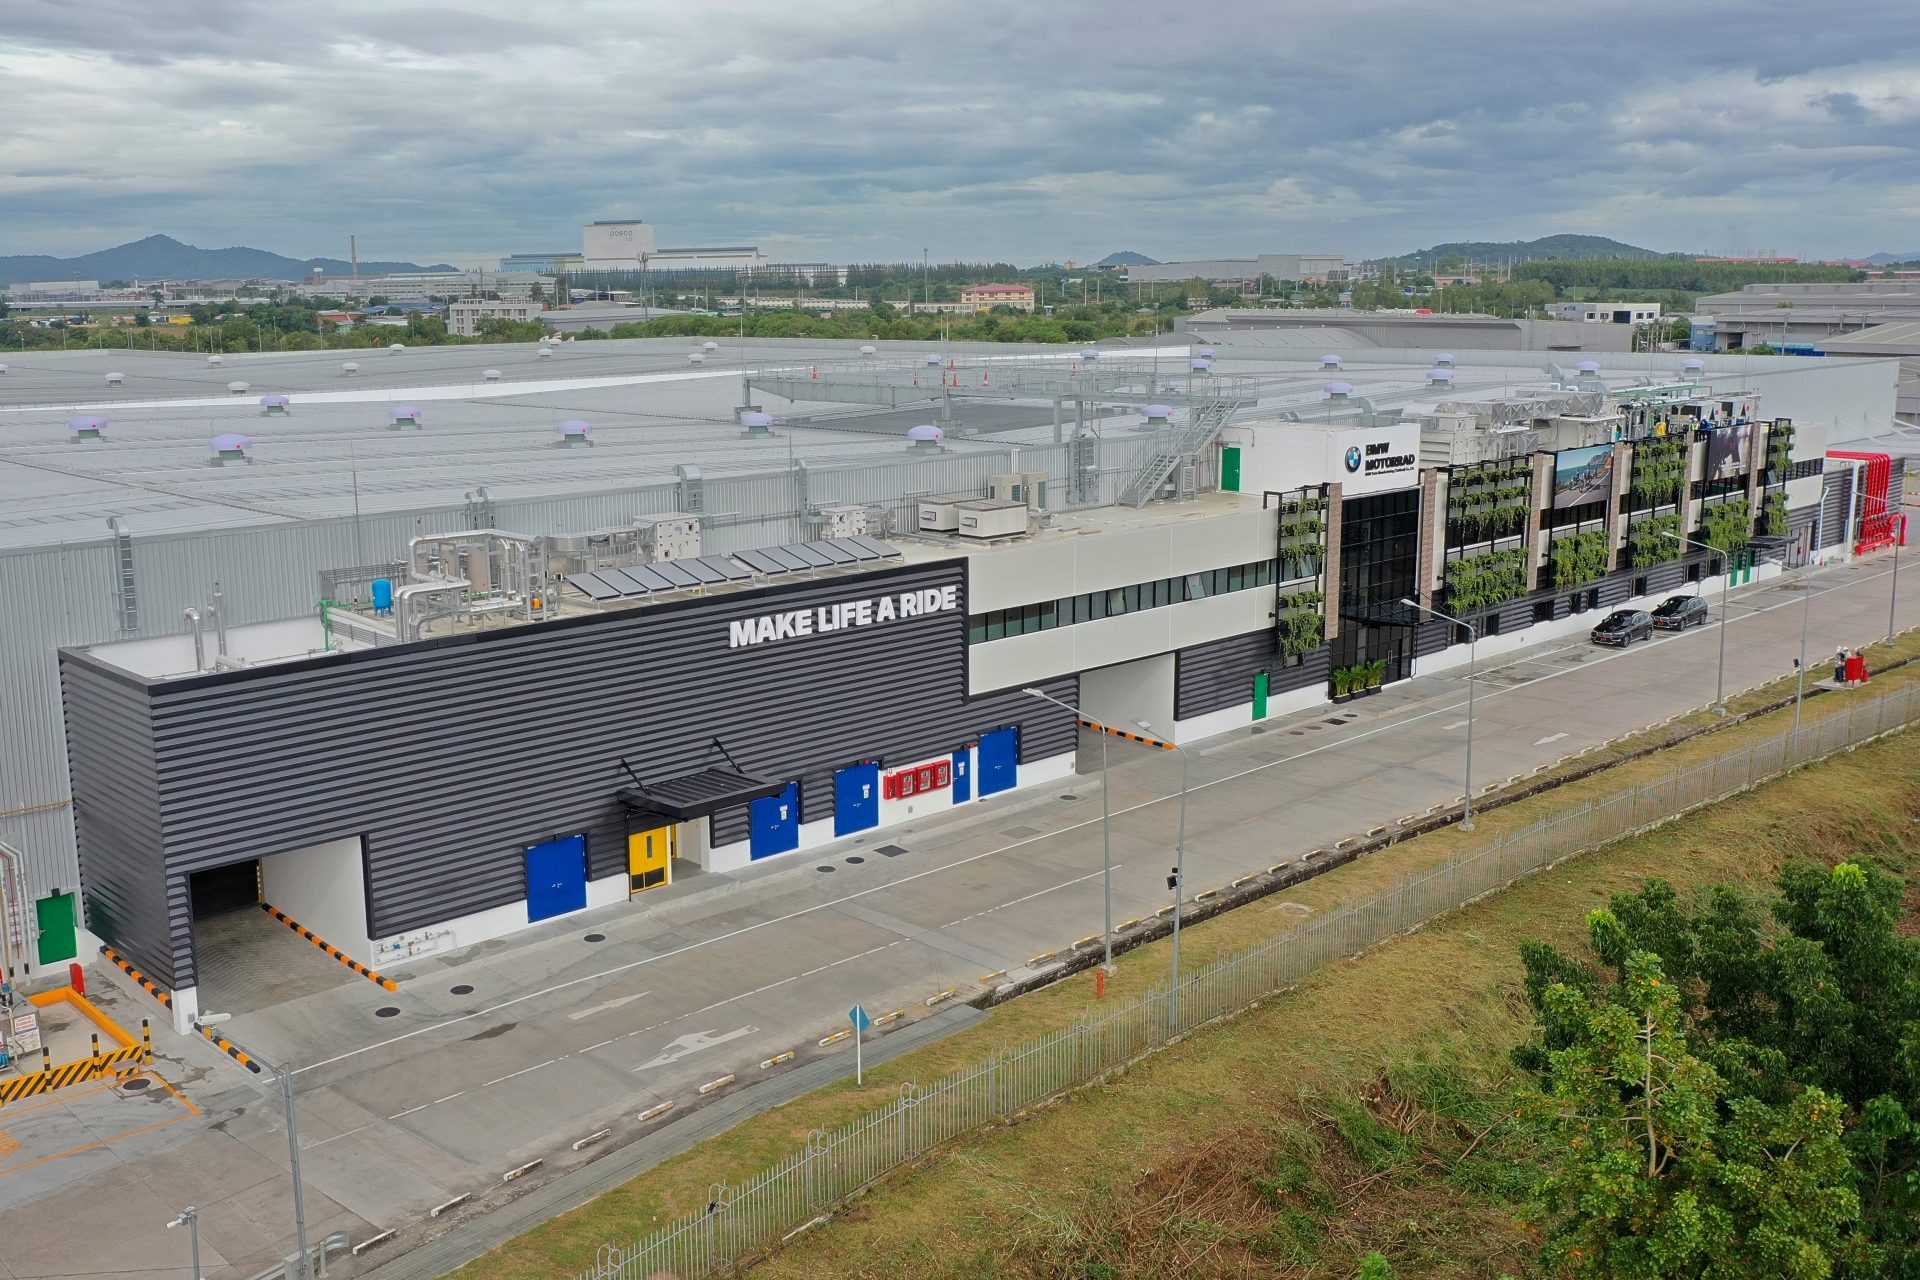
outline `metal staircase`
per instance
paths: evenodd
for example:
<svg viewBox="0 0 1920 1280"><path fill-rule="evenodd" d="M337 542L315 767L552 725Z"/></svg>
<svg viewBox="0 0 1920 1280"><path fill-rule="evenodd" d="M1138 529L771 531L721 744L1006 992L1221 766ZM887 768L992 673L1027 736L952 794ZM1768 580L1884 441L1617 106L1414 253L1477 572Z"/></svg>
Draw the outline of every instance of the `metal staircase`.
<svg viewBox="0 0 1920 1280"><path fill-rule="evenodd" d="M1217 398L1202 402L1193 410L1186 423L1156 434L1135 473L1122 488L1117 499L1119 504L1140 508L1157 496L1178 467L1191 463L1218 438L1220 432L1247 401L1231 398Z"/></svg>

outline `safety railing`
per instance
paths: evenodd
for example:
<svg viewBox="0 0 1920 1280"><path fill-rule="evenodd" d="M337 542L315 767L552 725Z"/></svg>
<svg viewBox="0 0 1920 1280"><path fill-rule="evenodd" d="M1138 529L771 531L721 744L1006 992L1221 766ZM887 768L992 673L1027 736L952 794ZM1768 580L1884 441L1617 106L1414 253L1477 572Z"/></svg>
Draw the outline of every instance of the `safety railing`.
<svg viewBox="0 0 1920 1280"><path fill-rule="evenodd" d="M926 1085L903 1083L896 1099L831 1132L815 1130L802 1148L737 1185L713 1185L705 1208L628 1244L601 1246L595 1266L578 1280L640 1280L663 1272L690 1280L730 1272L737 1260L778 1246L816 1224L835 1203L939 1144L1117 1070L1203 1024L1240 1010L1331 963L1354 955L1542 868L1920 720L1920 687L1909 687L1855 704L1821 720L1539 821L1376 894L1200 968L1180 982L1177 995L1167 987L987 1057L984 1061Z"/></svg>

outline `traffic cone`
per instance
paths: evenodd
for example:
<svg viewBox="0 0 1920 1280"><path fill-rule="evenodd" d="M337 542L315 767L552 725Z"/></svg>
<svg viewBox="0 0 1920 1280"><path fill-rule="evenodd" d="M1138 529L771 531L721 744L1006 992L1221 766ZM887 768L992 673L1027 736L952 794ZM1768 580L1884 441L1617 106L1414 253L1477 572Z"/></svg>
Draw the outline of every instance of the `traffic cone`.
<svg viewBox="0 0 1920 1280"><path fill-rule="evenodd" d="M817 365L812 368L812 380L818 380L818 374Z"/></svg>

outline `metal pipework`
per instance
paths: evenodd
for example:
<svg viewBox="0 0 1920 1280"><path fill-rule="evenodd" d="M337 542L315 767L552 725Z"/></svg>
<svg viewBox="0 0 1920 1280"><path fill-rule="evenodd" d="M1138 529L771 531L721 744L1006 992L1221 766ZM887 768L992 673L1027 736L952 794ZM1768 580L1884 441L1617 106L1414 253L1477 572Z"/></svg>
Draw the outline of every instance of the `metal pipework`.
<svg viewBox="0 0 1920 1280"><path fill-rule="evenodd" d="M183 609L183 615L191 629L194 647L195 671L201 671L206 669L204 633L200 612L192 608Z"/></svg>
<svg viewBox="0 0 1920 1280"><path fill-rule="evenodd" d="M217 650L218 655L225 657L228 653L226 622L226 613L224 605L224 596L217 581L213 585L211 604L208 611L212 617L215 629Z"/></svg>
<svg viewBox="0 0 1920 1280"><path fill-rule="evenodd" d="M20 866L21 855L4 843L0 843L0 981L12 981L15 975L16 955L11 913L19 910L23 933L19 940L19 960L25 961L27 940L24 933L27 906Z"/></svg>
<svg viewBox="0 0 1920 1280"><path fill-rule="evenodd" d="M450 591L464 590L470 585L465 579L452 578L440 580L405 584L395 588L393 609L397 636L403 643L417 639L418 620L414 616L411 602L416 597Z"/></svg>

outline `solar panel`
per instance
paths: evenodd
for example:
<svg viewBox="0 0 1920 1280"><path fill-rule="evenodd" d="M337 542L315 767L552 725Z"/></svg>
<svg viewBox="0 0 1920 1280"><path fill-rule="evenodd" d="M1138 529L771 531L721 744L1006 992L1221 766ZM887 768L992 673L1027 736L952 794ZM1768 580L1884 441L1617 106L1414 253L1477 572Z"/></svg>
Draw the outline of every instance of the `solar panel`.
<svg viewBox="0 0 1920 1280"><path fill-rule="evenodd" d="M766 575L780 575L791 571L789 567L762 550L752 549L733 553L733 558L757 572Z"/></svg>
<svg viewBox="0 0 1920 1280"><path fill-rule="evenodd" d="M780 551L797 559L809 568L830 567L837 563L836 559L811 544L793 544L779 548Z"/></svg>
<svg viewBox="0 0 1920 1280"><path fill-rule="evenodd" d="M785 572L798 572L810 570L819 566L813 561L796 554L792 547L781 546L762 549L762 554L784 566Z"/></svg>
<svg viewBox="0 0 1920 1280"><path fill-rule="evenodd" d="M700 584L700 580L673 561L659 561L648 567L656 574L665 579L677 589L691 588Z"/></svg>
<svg viewBox="0 0 1920 1280"><path fill-rule="evenodd" d="M673 562L677 567L690 574L701 583L709 585L725 581L725 577L702 559L697 557Z"/></svg>
<svg viewBox="0 0 1920 1280"><path fill-rule="evenodd" d="M595 601L600 601L617 598L622 594L600 580L593 572L584 572L567 575L567 581Z"/></svg>
<svg viewBox="0 0 1920 1280"><path fill-rule="evenodd" d="M859 558L854 553L839 546L833 541L816 541L803 544L804 550L826 556L835 565L856 563Z"/></svg>
<svg viewBox="0 0 1920 1280"><path fill-rule="evenodd" d="M871 538L863 536L856 536L843 541L863 547L872 552L879 558L886 559L897 559L901 557L901 553L895 548Z"/></svg>
<svg viewBox="0 0 1920 1280"><path fill-rule="evenodd" d="M718 574L723 581L745 581L752 576L748 571L730 557L718 555L698 557L699 562Z"/></svg>
<svg viewBox="0 0 1920 1280"><path fill-rule="evenodd" d="M659 573L649 566L635 565L623 571L648 591L668 591L680 589L679 584Z"/></svg>
<svg viewBox="0 0 1920 1280"><path fill-rule="evenodd" d="M622 597L650 594L655 588L648 583L635 577L627 569L611 568L604 568L595 572L599 578Z"/></svg>

